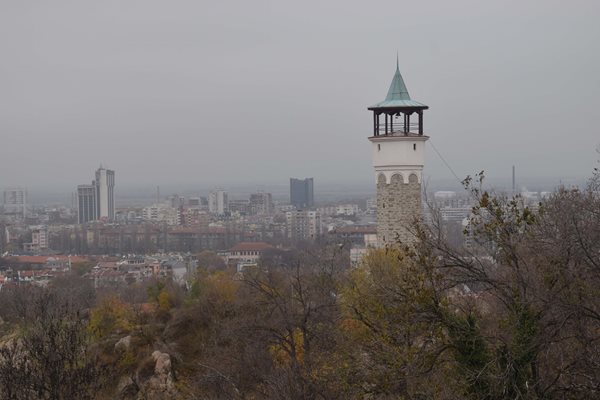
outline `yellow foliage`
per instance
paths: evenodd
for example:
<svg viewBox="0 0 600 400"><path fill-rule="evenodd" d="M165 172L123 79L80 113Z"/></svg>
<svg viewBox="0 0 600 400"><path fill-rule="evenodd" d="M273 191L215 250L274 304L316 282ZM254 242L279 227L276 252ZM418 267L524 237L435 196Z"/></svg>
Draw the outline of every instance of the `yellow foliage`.
<svg viewBox="0 0 600 400"><path fill-rule="evenodd" d="M131 329L131 307L116 296L110 296L103 299L97 307L91 310L88 328L94 337L99 339L105 337L113 332L120 331L127 331Z"/></svg>
<svg viewBox="0 0 600 400"><path fill-rule="evenodd" d="M371 249L359 267L351 273L350 284L345 287L340 297L345 318L340 321L340 330L351 340L359 344L375 343L383 349L382 354L393 354L400 363L411 359L415 350L424 336L439 335L439 331L431 332L430 324L424 323L420 316L423 312L441 306L433 301L436 297L431 282L437 278L434 273L423 260L416 261L413 256L402 249L395 248ZM398 332L402 332L402 341L403 345L399 345Z"/></svg>
<svg viewBox="0 0 600 400"><path fill-rule="evenodd" d="M133 351L129 350L127 350L121 357L118 361L118 365L120 368L127 369L132 367L136 365L137 360L136 355Z"/></svg>
<svg viewBox="0 0 600 400"><path fill-rule="evenodd" d="M360 322L353 318L343 318L339 323L340 328L342 331L349 332L354 332L363 331L364 329L364 325Z"/></svg>
<svg viewBox="0 0 600 400"><path fill-rule="evenodd" d="M233 279L232 275L225 271L217 271L210 274L203 279L200 285L200 289L201 295L205 295L215 300L224 302L233 303L236 299L240 284L237 280Z"/></svg>
<svg viewBox="0 0 600 400"><path fill-rule="evenodd" d="M169 312L171 308L171 303L169 298L169 294L164 288L159 294L157 299L158 303L159 311L162 312Z"/></svg>
<svg viewBox="0 0 600 400"><path fill-rule="evenodd" d="M270 345L269 351L275 363L280 366L284 366L289 365L293 358L295 358L296 363L303 364L304 358L304 337L302 332L300 329L296 328L291 335L287 335L284 341L278 344Z"/></svg>

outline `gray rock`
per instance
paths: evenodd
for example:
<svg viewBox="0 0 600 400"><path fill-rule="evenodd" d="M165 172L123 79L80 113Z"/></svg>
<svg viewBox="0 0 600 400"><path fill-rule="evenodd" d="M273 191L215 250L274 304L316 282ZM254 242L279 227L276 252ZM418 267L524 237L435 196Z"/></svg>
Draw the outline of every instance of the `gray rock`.
<svg viewBox="0 0 600 400"><path fill-rule="evenodd" d="M157 400L177 397L177 391L174 382L171 358L169 354L157 350L152 353L152 358L155 362L154 367L154 374L144 383L143 387L138 396L138 399Z"/></svg>
<svg viewBox="0 0 600 400"><path fill-rule="evenodd" d="M134 399L138 392L138 387L132 379L131 377L126 376L121 378L117 386L117 390L118 398L123 400L128 399Z"/></svg>
<svg viewBox="0 0 600 400"><path fill-rule="evenodd" d="M116 342L115 346L115 350L117 351L124 352L130 349L132 337L129 335L120 339L120 340Z"/></svg>

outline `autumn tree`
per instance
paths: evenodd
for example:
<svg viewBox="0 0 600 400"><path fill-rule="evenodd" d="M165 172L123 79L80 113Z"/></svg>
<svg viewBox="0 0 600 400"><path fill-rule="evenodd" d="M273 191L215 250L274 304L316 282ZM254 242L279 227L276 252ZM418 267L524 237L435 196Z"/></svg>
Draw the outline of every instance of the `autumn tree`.
<svg viewBox="0 0 600 400"><path fill-rule="evenodd" d="M481 173L475 180L467 179L464 184L475 200L467 231L473 238L476 245L470 248L455 249L439 238L435 226L422 226L419 231L420 245L417 249L419 254L432 254L450 305L455 311L450 319L444 318L454 365L465 380L466 394L474 398L535 398L590 398L597 394L600 382L598 355L595 344L600 327L596 312L600 309L598 298L600 255L600 200L594 188L594 180L584 189L560 189L545 201L532 207L518 196L512 198L493 194L483 189ZM478 351L466 353L457 346L465 340ZM451 321L457 317L468 324L456 332ZM473 306L465 308L464 302Z"/></svg>
<svg viewBox="0 0 600 400"><path fill-rule="evenodd" d="M226 265L222 257L221 257L212 251L206 250L201 252L196 255L197 263L199 268L204 268L210 271L220 269L224 269Z"/></svg>
<svg viewBox="0 0 600 400"><path fill-rule="evenodd" d="M23 307L27 319L19 321L21 329L0 347L0 398L13 399L42 399L57 400L77 398L82 399L94 399L104 382L104 369L98 361L96 354L91 350L86 321L82 317L78 305L70 303L68 295L64 295L55 288L44 289L40 288L29 288L30 303Z"/></svg>
<svg viewBox="0 0 600 400"><path fill-rule="evenodd" d="M389 247L381 249L373 249L366 256L359 267L352 271L341 295L344 318L339 325L348 345L339 349L345 355L340 379L348 385L350 392L356 396L396 396L400 398L413 398L418 395L432 398L444 383L439 379L434 379L436 373L443 373L443 355L448 343L448 333L441 320L448 312L448 304L440 282L441 278L429 260L421 259L408 247Z"/></svg>
<svg viewBox="0 0 600 400"><path fill-rule="evenodd" d="M250 331L266 340L273 363L273 371L264 379L269 398L307 399L311 398L336 398L336 390L329 384L334 382L327 377L335 368L333 354L336 344L335 326L339 318L339 310L337 300L341 276L346 265L345 259L348 255L337 246L323 248L312 248L288 257L286 263L280 263L281 258L276 257L272 259L276 264L263 262L256 268L244 272L242 280L249 296L258 306L258 313L249 327Z"/></svg>

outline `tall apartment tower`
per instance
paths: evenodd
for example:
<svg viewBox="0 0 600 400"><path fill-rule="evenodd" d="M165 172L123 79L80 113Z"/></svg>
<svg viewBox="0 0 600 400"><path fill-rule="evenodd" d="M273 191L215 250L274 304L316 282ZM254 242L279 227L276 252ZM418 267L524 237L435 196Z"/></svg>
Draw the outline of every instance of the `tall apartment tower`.
<svg viewBox="0 0 600 400"><path fill-rule="evenodd" d="M114 199L114 192L115 174L113 170L106 169L101 166L95 173L95 179L91 185L78 185L77 191L78 223L82 224L88 222L103 219L113 221L115 216Z"/></svg>
<svg viewBox="0 0 600 400"><path fill-rule="evenodd" d="M299 179L294 178L290 178L290 203L298 209L303 209L310 208L314 206L314 199L313 178Z"/></svg>
<svg viewBox="0 0 600 400"><path fill-rule="evenodd" d="M23 188L9 188L4 191L3 199L4 201L4 212L8 214L13 214L18 215L24 218L27 214L27 190Z"/></svg>
<svg viewBox="0 0 600 400"><path fill-rule="evenodd" d="M95 176L96 178L95 182L97 197L98 219L107 219L111 221L114 220L115 211L114 208L114 190L115 174L113 170L109 170L101 167L96 172Z"/></svg>
<svg viewBox="0 0 600 400"><path fill-rule="evenodd" d="M429 107L411 99L399 70L398 64L385 100L368 108L373 114L373 135L368 138L372 144L373 160L377 189L377 241L380 246L391 245L400 242L408 245L414 242L415 238L410 229L414 221L422 218L422 172L424 164L425 143L429 137L423 134L423 111Z"/></svg>
<svg viewBox="0 0 600 400"><path fill-rule="evenodd" d="M209 193L208 206L209 204L209 212L216 214L222 215L229 211L228 202L228 192L218 189Z"/></svg>
<svg viewBox="0 0 600 400"><path fill-rule="evenodd" d="M92 185L78 185L77 190L78 221L79 224L83 224L88 222L97 220L98 218L97 213L98 211L97 204L96 187L93 183Z"/></svg>

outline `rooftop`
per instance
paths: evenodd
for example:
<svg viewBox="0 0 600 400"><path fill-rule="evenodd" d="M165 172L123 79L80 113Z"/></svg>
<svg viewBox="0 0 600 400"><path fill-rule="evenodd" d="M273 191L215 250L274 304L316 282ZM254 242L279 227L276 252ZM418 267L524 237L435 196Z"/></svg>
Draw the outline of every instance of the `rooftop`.
<svg viewBox="0 0 600 400"><path fill-rule="evenodd" d="M399 69L398 59L397 62L397 67L391 83L385 100L370 107L368 109L387 108L417 108L426 109L429 107L419 102L412 100L409 94Z"/></svg>

